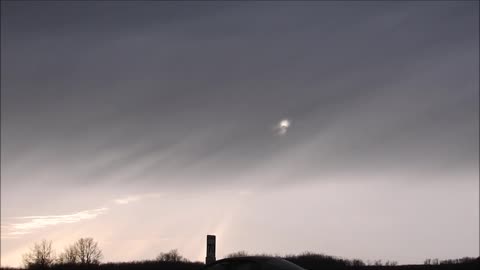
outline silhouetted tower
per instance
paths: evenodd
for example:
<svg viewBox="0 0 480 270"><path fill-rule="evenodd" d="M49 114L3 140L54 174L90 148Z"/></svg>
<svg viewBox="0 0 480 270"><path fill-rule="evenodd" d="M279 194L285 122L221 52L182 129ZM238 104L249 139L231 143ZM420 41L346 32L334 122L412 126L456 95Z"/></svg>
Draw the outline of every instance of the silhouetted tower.
<svg viewBox="0 0 480 270"><path fill-rule="evenodd" d="M206 264L208 264L212 263L216 261L215 254L216 240L216 236L214 235L207 235L207 241L206 260Z"/></svg>

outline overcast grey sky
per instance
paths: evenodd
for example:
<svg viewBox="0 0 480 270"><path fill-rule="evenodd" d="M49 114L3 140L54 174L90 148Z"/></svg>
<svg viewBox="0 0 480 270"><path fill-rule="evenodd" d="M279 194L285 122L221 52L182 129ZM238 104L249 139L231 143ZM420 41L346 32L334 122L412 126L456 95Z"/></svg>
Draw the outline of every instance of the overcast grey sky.
<svg viewBox="0 0 480 270"><path fill-rule="evenodd" d="M218 257L239 250L284 254L311 251L352 258L396 260L402 263L421 263L426 257L451 258L479 255L479 5L478 1L294 2L139 2L117 1L57 2L1 1L1 265L17 265L30 244L44 238L53 240L57 250L81 236L93 236L104 250L105 262L154 258L157 253L175 248L190 259L204 260L206 234L217 234ZM277 127L282 119L288 119L289 126Z"/></svg>

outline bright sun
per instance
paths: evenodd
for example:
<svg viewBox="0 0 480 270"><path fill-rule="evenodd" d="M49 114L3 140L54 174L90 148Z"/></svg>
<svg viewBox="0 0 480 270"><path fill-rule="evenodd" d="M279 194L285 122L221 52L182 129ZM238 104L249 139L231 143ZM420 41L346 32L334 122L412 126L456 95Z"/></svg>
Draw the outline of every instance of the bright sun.
<svg viewBox="0 0 480 270"><path fill-rule="evenodd" d="M288 128L290 125L290 121L287 119L282 120L280 121L279 126L282 128Z"/></svg>

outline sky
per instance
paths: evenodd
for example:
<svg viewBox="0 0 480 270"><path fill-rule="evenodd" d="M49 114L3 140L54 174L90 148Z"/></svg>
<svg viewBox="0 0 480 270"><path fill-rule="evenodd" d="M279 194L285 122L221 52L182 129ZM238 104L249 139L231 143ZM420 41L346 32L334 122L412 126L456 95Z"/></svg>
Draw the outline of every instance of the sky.
<svg viewBox="0 0 480 270"><path fill-rule="evenodd" d="M57 2L1 1L1 266L21 266L21 255L40 239L52 240L57 253L80 237L93 237L104 252L103 262L153 259L158 254L175 248L189 260L204 261L206 234L217 235L217 259L238 250L284 255L308 251L349 258L395 260L401 264L422 263L425 258L447 259L479 255L479 1L293 2L233 2L73 1Z"/></svg>

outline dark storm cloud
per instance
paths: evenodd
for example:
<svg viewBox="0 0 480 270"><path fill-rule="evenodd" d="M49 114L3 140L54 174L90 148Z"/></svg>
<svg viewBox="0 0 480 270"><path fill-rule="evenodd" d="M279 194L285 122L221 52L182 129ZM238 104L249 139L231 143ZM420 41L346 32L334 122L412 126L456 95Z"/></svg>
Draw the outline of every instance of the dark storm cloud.
<svg viewBox="0 0 480 270"><path fill-rule="evenodd" d="M307 2L251 3L96 2L34 3L2 2L2 175L17 175L26 168L33 171L48 167L75 172L82 176L82 183L100 181L109 175L125 172L129 179L164 182L167 175L172 178L236 174L277 164L294 175L315 175L321 171L358 170L377 170L378 166L400 170L418 169L437 170L444 168L474 168L478 161L478 3L350 3ZM285 116L294 120L287 136L280 138L273 136L272 127ZM13 178L4 177L1 181L9 183Z"/></svg>

